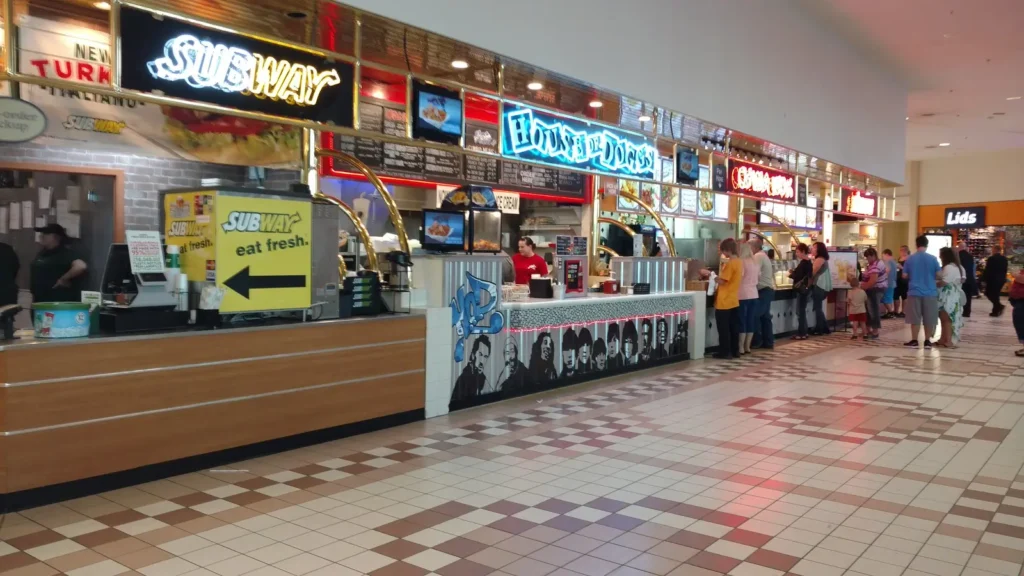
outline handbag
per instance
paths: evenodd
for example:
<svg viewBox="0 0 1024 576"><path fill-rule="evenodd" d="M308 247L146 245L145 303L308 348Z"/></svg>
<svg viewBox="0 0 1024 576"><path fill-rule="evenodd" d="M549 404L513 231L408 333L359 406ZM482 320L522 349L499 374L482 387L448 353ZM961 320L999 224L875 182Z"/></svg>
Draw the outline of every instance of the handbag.
<svg viewBox="0 0 1024 576"><path fill-rule="evenodd" d="M1011 286L1009 293L1009 300L1024 300L1024 283L1019 282L1015 279Z"/></svg>

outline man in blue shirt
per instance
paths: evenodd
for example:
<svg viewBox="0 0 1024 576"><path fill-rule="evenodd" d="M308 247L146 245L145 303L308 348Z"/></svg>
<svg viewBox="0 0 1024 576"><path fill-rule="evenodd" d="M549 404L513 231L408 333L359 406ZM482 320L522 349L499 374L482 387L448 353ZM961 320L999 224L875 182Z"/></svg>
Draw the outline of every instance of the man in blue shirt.
<svg viewBox="0 0 1024 576"><path fill-rule="evenodd" d="M928 239L922 235L916 239L917 252L906 259L903 268L903 275L908 281L908 295L905 309L906 323L911 325L911 340L904 345L908 347L917 347L919 344L917 338L923 322L925 329L924 348L931 348L930 336L934 335L938 319L937 286L937 277L941 267L936 257L927 253Z"/></svg>

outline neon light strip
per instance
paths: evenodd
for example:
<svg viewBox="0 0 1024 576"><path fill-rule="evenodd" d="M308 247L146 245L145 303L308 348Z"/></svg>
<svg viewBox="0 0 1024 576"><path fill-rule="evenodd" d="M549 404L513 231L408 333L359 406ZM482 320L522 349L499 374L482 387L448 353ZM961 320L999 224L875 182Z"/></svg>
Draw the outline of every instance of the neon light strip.
<svg viewBox="0 0 1024 576"><path fill-rule="evenodd" d="M607 171L620 174L625 173L638 176L653 175L658 150L648 144L637 144L605 129L595 132L574 129L562 122L555 120L542 120L535 117L533 109L523 108L506 113L503 119L512 155L519 156L529 153L570 165L585 165L593 162Z"/></svg>
<svg viewBox="0 0 1024 576"><path fill-rule="evenodd" d="M580 322L546 326L531 328L510 328L506 331L510 333L523 333L545 331L552 331L581 326L588 326L596 324L604 324L617 323L629 321L673 317L690 316L693 311L681 311L676 312L661 314L632 316L619 318L586 322Z"/></svg>
<svg viewBox="0 0 1024 576"><path fill-rule="evenodd" d="M314 66L295 63L282 59L250 52L242 48L213 43L188 34L183 34L168 41L164 47L164 55L146 64L150 74L155 78L167 81L182 81L197 89L212 88L231 93L240 93L301 106L312 106L316 104L323 89L328 86L335 86L341 83L340 74L334 69L319 71Z"/></svg>

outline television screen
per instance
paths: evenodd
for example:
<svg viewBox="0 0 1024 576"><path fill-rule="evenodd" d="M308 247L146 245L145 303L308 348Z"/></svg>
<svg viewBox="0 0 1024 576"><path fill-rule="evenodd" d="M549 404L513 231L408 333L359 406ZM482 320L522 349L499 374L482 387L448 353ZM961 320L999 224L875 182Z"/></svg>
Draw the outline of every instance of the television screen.
<svg viewBox="0 0 1024 576"><path fill-rule="evenodd" d="M693 185L698 183L699 177L699 158L696 151L688 148L679 148L676 153L677 183L687 185Z"/></svg>
<svg viewBox="0 0 1024 576"><path fill-rule="evenodd" d="M462 103L459 92L423 83L419 82L414 84L413 103L414 110L413 137L446 143L458 144L463 132L462 109Z"/></svg>
<svg viewBox="0 0 1024 576"><path fill-rule="evenodd" d="M465 249L466 227L466 212L423 210L423 224L422 245L425 250L442 250L459 251Z"/></svg>

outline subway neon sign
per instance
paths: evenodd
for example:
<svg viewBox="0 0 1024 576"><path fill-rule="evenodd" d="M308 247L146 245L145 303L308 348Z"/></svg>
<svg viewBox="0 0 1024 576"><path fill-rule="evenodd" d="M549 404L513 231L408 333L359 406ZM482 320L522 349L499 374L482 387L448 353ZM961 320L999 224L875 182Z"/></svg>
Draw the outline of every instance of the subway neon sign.
<svg viewBox="0 0 1024 576"><path fill-rule="evenodd" d="M653 179L657 150L641 137L615 131L583 121L560 117L528 108L511 105L506 107L503 117L504 144L503 153L507 156L580 168L593 169L607 173Z"/></svg>

